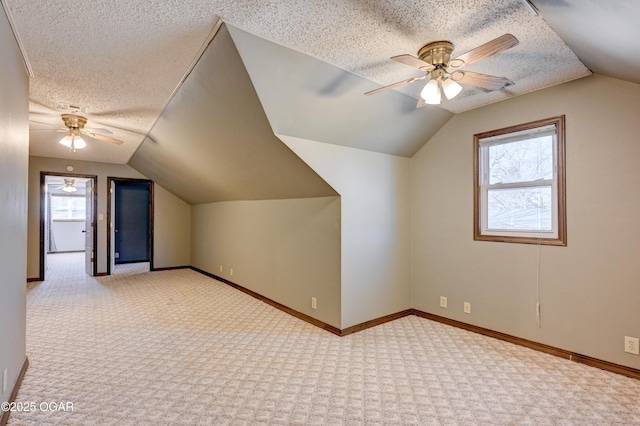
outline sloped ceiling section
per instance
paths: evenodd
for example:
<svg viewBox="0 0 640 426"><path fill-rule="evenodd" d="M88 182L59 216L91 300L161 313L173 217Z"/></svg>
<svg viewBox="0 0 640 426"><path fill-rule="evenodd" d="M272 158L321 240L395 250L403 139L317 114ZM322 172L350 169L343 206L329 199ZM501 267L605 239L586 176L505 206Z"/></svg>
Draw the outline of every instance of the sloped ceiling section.
<svg viewBox="0 0 640 426"><path fill-rule="evenodd" d="M640 84L640 14L640 2L636 0L620 0L613 2L598 0L534 0L533 3L540 12L544 19L586 66L596 73L635 83Z"/></svg>
<svg viewBox="0 0 640 426"><path fill-rule="evenodd" d="M400 156L411 157L453 116L451 112L432 106L416 109L416 98L393 90L381 95L368 97L363 94L380 86L369 80L307 55L266 40L230 25L228 29L243 60L275 133Z"/></svg>
<svg viewBox="0 0 640 426"><path fill-rule="evenodd" d="M335 191L274 135L249 77L226 26L222 25L219 31L179 90L164 111L139 149L128 164L191 204L238 200L279 199L338 195Z"/></svg>

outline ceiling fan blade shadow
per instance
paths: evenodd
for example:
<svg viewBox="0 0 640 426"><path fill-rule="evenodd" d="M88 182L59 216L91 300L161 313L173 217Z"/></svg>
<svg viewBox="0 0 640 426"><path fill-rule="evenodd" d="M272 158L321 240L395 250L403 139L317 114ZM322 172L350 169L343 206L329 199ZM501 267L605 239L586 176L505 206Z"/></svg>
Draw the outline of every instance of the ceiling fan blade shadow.
<svg viewBox="0 0 640 426"><path fill-rule="evenodd" d="M111 143L116 145L120 145L123 144L123 141L106 136L97 133L93 133L89 131L85 130L81 130L82 134L88 136L92 138Z"/></svg>
<svg viewBox="0 0 640 426"><path fill-rule="evenodd" d="M430 71L436 68L434 66L418 58L408 54L401 55L395 56L389 58L395 61L424 71Z"/></svg>
<svg viewBox="0 0 640 426"><path fill-rule="evenodd" d="M453 59L451 59L450 64L451 67L458 68L478 61L511 48L519 44L518 38L510 34L505 34L503 35Z"/></svg>
<svg viewBox="0 0 640 426"><path fill-rule="evenodd" d="M462 83L471 85L482 88L487 90L492 91L498 90L510 85L513 85L514 83L508 79L503 77L499 77L468 71L464 71L464 76L460 79L455 81Z"/></svg>
<svg viewBox="0 0 640 426"><path fill-rule="evenodd" d="M420 77L416 77L401 81L382 87L365 93L367 96L379 93L386 90L397 87L417 81L421 80L427 77L425 76L427 75Z"/></svg>

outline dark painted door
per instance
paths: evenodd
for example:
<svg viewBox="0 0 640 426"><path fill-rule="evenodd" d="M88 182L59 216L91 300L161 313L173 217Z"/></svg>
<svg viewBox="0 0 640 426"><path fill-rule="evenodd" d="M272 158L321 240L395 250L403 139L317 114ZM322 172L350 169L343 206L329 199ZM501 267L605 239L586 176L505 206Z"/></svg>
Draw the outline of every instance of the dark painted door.
<svg viewBox="0 0 640 426"><path fill-rule="evenodd" d="M115 263L149 262L150 198L150 182L118 181L115 187Z"/></svg>

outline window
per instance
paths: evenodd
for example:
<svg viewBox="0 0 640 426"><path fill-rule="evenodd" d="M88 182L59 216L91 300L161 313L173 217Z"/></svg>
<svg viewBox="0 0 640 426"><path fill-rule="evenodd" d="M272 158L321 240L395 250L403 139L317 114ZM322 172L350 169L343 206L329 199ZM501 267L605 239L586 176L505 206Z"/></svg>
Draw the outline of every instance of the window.
<svg viewBox="0 0 640 426"><path fill-rule="evenodd" d="M86 200L84 196L73 196L52 194L51 199L51 212L52 220L85 220Z"/></svg>
<svg viewBox="0 0 640 426"><path fill-rule="evenodd" d="M552 118L474 135L474 240L557 245L566 246L565 181L565 157L564 116Z"/></svg>

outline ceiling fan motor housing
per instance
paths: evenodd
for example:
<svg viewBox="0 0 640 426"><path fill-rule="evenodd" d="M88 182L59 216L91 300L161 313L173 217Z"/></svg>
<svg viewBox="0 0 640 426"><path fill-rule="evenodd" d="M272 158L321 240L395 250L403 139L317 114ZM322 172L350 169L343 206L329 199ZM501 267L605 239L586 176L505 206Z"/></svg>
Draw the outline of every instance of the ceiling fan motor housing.
<svg viewBox="0 0 640 426"><path fill-rule="evenodd" d="M78 115L72 114L62 114L61 117L66 126L71 130L74 129L82 129L87 122L86 118Z"/></svg>
<svg viewBox="0 0 640 426"><path fill-rule="evenodd" d="M435 66L440 65L446 67L449 63L454 46L450 41L436 41L423 46L418 52L418 57L425 62Z"/></svg>

